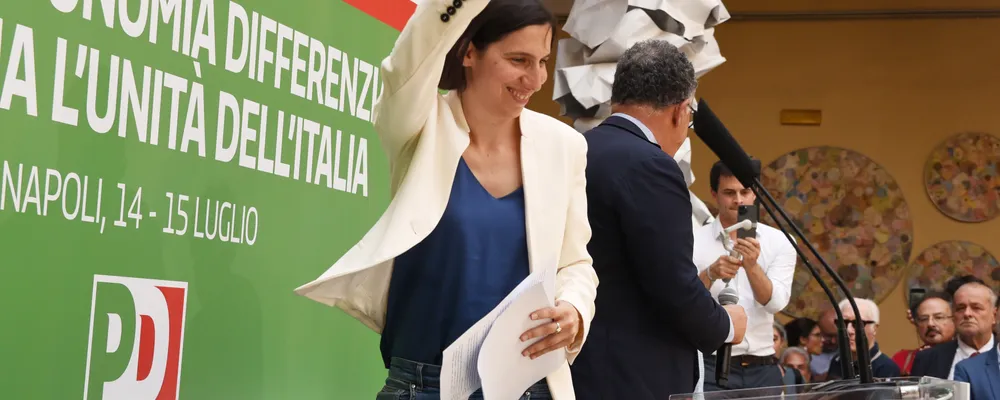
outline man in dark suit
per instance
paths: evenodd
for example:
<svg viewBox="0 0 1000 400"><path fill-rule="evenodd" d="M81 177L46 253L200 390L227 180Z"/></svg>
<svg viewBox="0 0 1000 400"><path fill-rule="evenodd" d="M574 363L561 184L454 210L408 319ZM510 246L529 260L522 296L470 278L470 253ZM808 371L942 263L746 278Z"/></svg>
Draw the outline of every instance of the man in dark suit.
<svg viewBox="0 0 1000 400"><path fill-rule="evenodd" d="M996 345L993 330L995 322L997 295L980 280L975 279L963 284L955 291L952 302L953 318L956 329L956 340L940 344L917 353L914 359L911 376L931 376L943 379L954 379L956 365L965 360L992 350Z"/></svg>
<svg viewBox="0 0 1000 400"><path fill-rule="evenodd" d="M996 346L993 349L976 357L964 360L958 363L955 368L954 376L954 380L962 382L966 382L970 384L971 400L1000 400L1000 353Z"/></svg>
<svg viewBox="0 0 1000 400"><path fill-rule="evenodd" d="M612 116L585 135L588 143L587 189L589 216L593 234L588 247L601 283L589 339L571 368L577 399L665 400L672 394L693 392L698 378L697 351L711 353L727 342L740 343L746 328L746 312L738 305L721 307L700 282L692 259L693 243L690 196L680 168L672 157L685 139L692 115L691 100L696 84L693 67L684 54L666 41L643 41L624 52L618 63L612 90Z"/></svg>

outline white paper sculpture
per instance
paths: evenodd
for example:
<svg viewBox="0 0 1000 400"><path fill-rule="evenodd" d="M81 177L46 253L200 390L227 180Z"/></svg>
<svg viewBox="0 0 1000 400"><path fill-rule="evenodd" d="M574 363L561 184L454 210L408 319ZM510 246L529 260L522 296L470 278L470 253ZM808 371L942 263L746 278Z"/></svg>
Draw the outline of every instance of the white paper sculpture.
<svg viewBox="0 0 1000 400"><path fill-rule="evenodd" d="M582 119L576 128L590 127L611 114L608 105L616 63L621 54L636 42L649 39L666 40L681 49L691 61L699 78L725 61L714 37L714 27L729 19L729 14L720 0L575 0L563 29L572 36L558 42L553 98L561 104L562 114L575 120Z"/></svg>
<svg viewBox="0 0 1000 400"><path fill-rule="evenodd" d="M623 52L637 42L648 39L665 40L676 46L687 55L694 67L697 79L726 61L714 36L714 27L729 19L730 15L720 0L575 0L563 29L572 37L558 41L553 97L561 106L561 114L571 118L575 129L584 132L598 125L611 114L610 107L611 88L617 61ZM675 155L689 187L695 181L691 168L691 146L688 138ZM691 192L693 211L692 222L696 227L712 221L713 217L705 204Z"/></svg>
<svg viewBox="0 0 1000 400"><path fill-rule="evenodd" d="M674 157L683 173L688 187L692 185L695 179L691 166L691 151L690 138L686 138ZM692 205L692 225L696 229L707 223L712 222L714 218L706 204L697 197L693 192L689 190L689 194Z"/></svg>

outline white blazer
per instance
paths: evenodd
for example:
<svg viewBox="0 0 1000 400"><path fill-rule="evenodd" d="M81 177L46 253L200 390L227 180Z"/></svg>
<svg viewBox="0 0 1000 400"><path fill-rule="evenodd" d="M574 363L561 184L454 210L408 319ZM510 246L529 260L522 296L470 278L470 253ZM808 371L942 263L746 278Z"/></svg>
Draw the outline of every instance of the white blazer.
<svg viewBox="0 0 1000 400"><path fill-rule="evenodd" d="M467 0L448 18L441 17L454 0L429 0L420 4L398 38L392 51L380 67L385 90L374 108L374 125L390 163L392 200L382 216L358 243L316 279L296 289L296 293L330 306L337 307L380 334L385 324L388 291L394 258L416 245L432 231L443 215L460 158L469 144L469 130L457 93L441 95L437 88L447 54L475 16L485 8L488 0ZM586 339L595 310L594 304L598 280L586 247L591 235L587 213L585 168L587 147L582 135L557 119L525 109L519 119L521 131L521 155L530 269L557 268L556 299L571 303L580 313L583 339L567 350L567 362L546 378L555 400L575 399L569 367Z"/></svg>

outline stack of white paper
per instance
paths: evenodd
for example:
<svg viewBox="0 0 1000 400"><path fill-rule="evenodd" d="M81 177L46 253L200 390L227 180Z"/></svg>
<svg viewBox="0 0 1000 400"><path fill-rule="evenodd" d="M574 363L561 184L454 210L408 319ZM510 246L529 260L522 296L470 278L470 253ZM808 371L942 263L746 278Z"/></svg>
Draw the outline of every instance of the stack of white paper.
<svg viewBox="0 0 1000 400"><path fill-rule="evenodd" d="M494 309L469 329L444 351L441 375L441 400L467 400L472 393L482 387L485 400L517 399L532 385L555 371L566 359L566 348L547 353L533 360L521 355L522 351L545 337L522 342L519 337L529 329L552 322L549 320L530 320L530 314L540 309L554 306L555 278L555 268L544 268L530 275L523 281Z"/></svg>
<svg viewBox="0 0 1000 400"><path fill-rule="evenodd" d="M729 19L730 15L720 0L575 0L563 29L572 36L558 43L553 99L561 104L561 114L576 120L574 126L582 132L610 115L609 101L616 63L621 54L636 42L649 39L666 40L680 48L693 63L698 78L726 61L714 37L714 27Z"/></svg>

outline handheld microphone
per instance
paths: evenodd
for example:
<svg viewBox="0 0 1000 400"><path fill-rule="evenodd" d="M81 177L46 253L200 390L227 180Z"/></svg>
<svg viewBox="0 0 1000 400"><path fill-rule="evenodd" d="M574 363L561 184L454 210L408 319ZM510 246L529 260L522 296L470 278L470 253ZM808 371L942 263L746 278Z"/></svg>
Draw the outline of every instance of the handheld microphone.
<svg viewBox="0 0 1000 400"><path fill-rule="evenodd" d="M757 224L751 220L745 219L741 221L734 224L729 227L724 229L725 236L728 238L728 235L735 231L742 229L743 230L751 230L756 228Z"/></svg>
<svg viewBox="0 0 1000 400"><path fill-rule="evenodd" d="M728 377L730 369L730 364L732 343L725 343L716 351L716 367L715 372L716 384L720 387L728 389ZM730 287L725 287L719 294L719 303L724 306L737 304L739 299L736 290Z"/></svg>
<svg viewBox="0 0 1000 400"><path fill-rule="evenodd" d="M743 220L728 227L723 230L723 242L724 248L728 249L731 257L737 258L740 256L739 252L735 250L732 241L729 236L733 232L741 229L744 230L752 230L757 228L757 223L750 220ZM726 278L721 280L728 285L730 281L730 278Z"/></svg>

